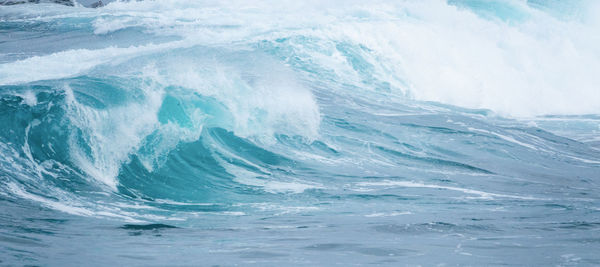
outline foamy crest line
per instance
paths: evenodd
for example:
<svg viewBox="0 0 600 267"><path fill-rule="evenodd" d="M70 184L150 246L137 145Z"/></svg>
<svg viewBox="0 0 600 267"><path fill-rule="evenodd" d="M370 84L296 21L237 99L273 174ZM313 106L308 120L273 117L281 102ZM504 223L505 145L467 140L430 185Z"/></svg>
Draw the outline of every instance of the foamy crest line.
<svg viewBox="0 0 600 267"><path fill-rule="evenodd" d="M446 186L420 183L408 181L394 181L386 180L379 182L362 182L356 183L357 186L370 187L400 187L423 188L428 188L448 190L461 192L474 195L478 195L482 198L491 199L495 197L504 198L508 198L530 200L542 200L534 197L526 196L521 196L502 194L492 193L476 190L458 187Z"/></svg>
<svg viewBox="0 0 600 267"><path fill-rule="evenodd" d="M66 78L83 73L99 65L108 63L116 65L129 59L133 56L140 56L147 53L156 52L161 50L182 47L184 43L180 41L175 41L162 44L153 44L142 46L133 46L125 48L111 47L96 50L84 49L77 49L64 51L42 56L36 56L21 60L4 64L0 64L0 85L5 85L25 83L42 80Z"/></svg>
<svg viewBox="0 0 600 267"><path fill-rule="evenodd" d="M140 215L134 210L152 208L144 205L129 205L117 202L106 205L107 203L97 203L82 201L80 204L76 198L59 190L53 192L55 198L48 198L28 192L20 186L14 183L7 183L6 186L9 192L24 199L37 202L46 207L66 213L80 216L93 217L101 217L126 221L126 222L139 223L150 221L172 221L181 219L150 214ZM121 209L123 207L130 210ZM234 216L239 214L230 214Z"/></svg>
<svg viewBox="0 0 600 267"><path fill-rule="evenodd" d="M384 213L386 212L381 212L364 215L364 217L393 217L403 215L408 215L412 214L412 212L406 211L401 212L395 211L394 212Z"/></svg>
<svg viewBox="0 0 600 267"><path fill-rule="evenodd" d="M292 1L238 1L232 2L207 1L197 2L171 0L167 1L146 1L114 2L96 12L83 12L92 19L92 34L108 37L112 32L141 29L146 33L163 36L176 36L187 41L123 48L111 47L97 50L79 49L26 59L0 65L0 84L11 84L66 77L90 70L95 66L120 61L143 53L180 46L184 43L212 46L234 47L238 45L250 47L266 42L287 53L281 57L322 70L321 76L332 75L337 84L353 84L364 90L388 90L392 96L408 96L418 100L432 101L472 108L491 109L503 115L526 117L548 114L597 114L600 109L600 46L598 10L600 6L596 0L572 3L581 15L559 17L551 11L532 7L524 1L493 2L502 7L483 14L465 4L458 7L443 1L376 1L366 4L362 1L308 1L300 3ZM42 11L40 21L67 19L69 14L45 18ZM80 17L81 9L73 9L72 17ZM503 14L510 9L514 14Z"/></svg>
<svg viewBox="0 0 600 267"><path fill-rule="evenodd" d="M57 201L46 198L33 194L27 192L23 189L17 185L13 183L8 183L7 187L12 193L19 196L23 198L42 203L44 205L53 209L68 213L70 214L86 216L90 216L94 214L94 212L90 210L83 207L79 207L74 205L65 204L65 201Z"/></svg>

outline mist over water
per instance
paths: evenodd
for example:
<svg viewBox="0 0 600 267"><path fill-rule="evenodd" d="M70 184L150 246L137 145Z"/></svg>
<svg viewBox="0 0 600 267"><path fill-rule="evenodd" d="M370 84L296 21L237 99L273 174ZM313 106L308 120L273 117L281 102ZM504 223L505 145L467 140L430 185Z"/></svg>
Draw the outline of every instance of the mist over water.
<svg viewBox="0 0 600 267"><path fill-rule="evenodd" d="M600 74L600 4L594 1L327 1L163 1L111 2L97 9L44 3L0 6L0 265L162 265L181 264L300 265L365 264L402 265L600 265Z"/></svg>

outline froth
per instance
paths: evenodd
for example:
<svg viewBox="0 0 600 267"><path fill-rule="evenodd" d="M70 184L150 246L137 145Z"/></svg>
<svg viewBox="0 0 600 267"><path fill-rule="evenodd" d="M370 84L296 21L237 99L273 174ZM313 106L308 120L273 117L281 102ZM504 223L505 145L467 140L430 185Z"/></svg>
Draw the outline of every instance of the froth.
<svg viewBox="0 0 600 267"><path fill-rule="evenodd" d="M115 2L96 12L80 12L71 16L88 16L93 20L93 33L110 39L111 33L139 28L150 35L175 36L183 40L166 44L116 48L70 50L0 65L0 84L10 84L66 77L89 71L96 66L163 50L200 45L215 47L249 48L266 41L276 47L282 59L322 71L321 76L334 74L333 80L339 84L352 84L364 89L390 91L391 95L450 104L464 107L490 109L504 115L525 117L548 114L591 114L600 111L600 77L595 70L600 69L600 38L596 33L599 22L596 15L599 5L593 1L574 2L568 16L556 15L565 8L530 4L520 1L495 2L484 10L464 4L453 5L443 1L375 1L366 5L357 1L324 3L311 2L302 3L262 1L235 4L207 1L200 3L174 0L168 1ZM41 17L42 20L67 18L68 13L57 17Z"/></svg>
<svg viewBox="0 0 600 267"><path fill-rule="evenodd" d="M165 86L182 88L201 96L212 98L224 105L233 118L231 122L219 123L215 126L232 129L238 136L247 137L254 137L258 140L267 142L271 141L275 133L304 136L309 139L313 139L317 136L320 122L320 114L318 106L311 92L295 76L286 66L265 55L245 52L225 52L218 50L199 48L189 51L178 51L177 56L172 55L159 59L156 65L160 65L160 71L151 77Z"/></svg>
<svg viewBox="0 0 600 267"><path fill-rule="evenodd" d="M122 163L128 160L129 155L137 150L144 138L156 128L158 123L156 115L162 99L162 91L156 91L152 88L145 88L144 101L132 102L119 106L106 109L99 109L80 103L73 95L72 89L67 86L65 89L67 93L68 111L70 122L75 128L72 133L69 144L72 159L77 165L81 169L91 176L114 189L116 189L117 182L116 178Z"/></svg>

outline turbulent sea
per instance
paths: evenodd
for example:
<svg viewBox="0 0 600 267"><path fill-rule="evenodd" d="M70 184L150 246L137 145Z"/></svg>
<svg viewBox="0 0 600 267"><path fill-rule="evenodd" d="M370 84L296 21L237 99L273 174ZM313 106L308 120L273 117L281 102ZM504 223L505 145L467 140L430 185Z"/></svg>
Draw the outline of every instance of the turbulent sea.
<svg viewBox="0 0 600 267"><path fill-rule="evenodd" d="M596 1L520 0L376 1L209 1L158 0L154 1L112 2L98 9L45 3L0 6L0 266L186 266L211 265L300 266L359 265L415 266L600 266L600 3Z"/></svg>

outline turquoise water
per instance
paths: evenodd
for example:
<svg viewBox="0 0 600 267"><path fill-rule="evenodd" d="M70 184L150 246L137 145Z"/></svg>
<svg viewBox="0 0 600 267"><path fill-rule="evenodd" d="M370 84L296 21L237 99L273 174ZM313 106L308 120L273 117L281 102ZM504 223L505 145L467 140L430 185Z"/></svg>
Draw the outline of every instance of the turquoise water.
<svg viewBox="0 0 600 267"><path fill-rule="evenodd" d="M247 265L268 266L295 265L484 266L600 265L600 68L599 5L593 1L444 1L308 2L278 1L228 1L170 1L113 2L97 9L46 4L0 5L0 265L81 266Z"/></svg>

